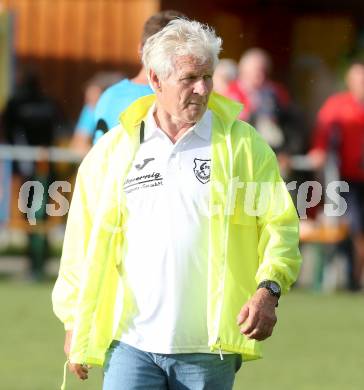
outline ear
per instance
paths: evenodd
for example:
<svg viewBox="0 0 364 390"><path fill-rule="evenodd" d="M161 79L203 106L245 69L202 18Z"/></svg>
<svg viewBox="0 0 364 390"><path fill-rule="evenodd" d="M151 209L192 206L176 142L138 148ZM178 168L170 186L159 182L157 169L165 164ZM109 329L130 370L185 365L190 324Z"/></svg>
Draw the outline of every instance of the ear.
<svg viewBox="0 0 364 390"><path fill-rule="evenodd" d="M157 74L151 69L150 68L149 75L149 79L153 90L156 92L161 90L161 85L160 80Z"/></svg>

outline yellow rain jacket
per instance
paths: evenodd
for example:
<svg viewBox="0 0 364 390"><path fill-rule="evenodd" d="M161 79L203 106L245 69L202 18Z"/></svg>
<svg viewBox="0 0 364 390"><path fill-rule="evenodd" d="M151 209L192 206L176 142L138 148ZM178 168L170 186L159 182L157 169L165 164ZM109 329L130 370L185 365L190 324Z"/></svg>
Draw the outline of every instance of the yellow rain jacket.
<svg viewBox="0 0 364 390"><path fill-rule="evenodd" d="M275 155L255 130L249 124L236 120L242 106L213 93L209 100L209 109L213 112L211 149L210 231L208 262L208 311L207 315L208 341L211 351L219 350L240 353L244 361L261 358L261 343L247 338L241 334L235 320L241 308L254 293L259 282L266 279L273 280L279 283L284 294L296 279L301 261L298 245L298 216L280 175ZM80 166L69 213L59 274L52 295L54 310L67 329L73 329L70 362L97 365L102 365L108 348L116 333L115 323L119 324L118 335L122 332L123 321L133 309L123 268L123 251L125 247L123 229L127 216L123 183L139 145L140 125L156 97L151 95L139 99L121 114L119 126L107 133L89 153ZM261 192L266 203L263 212L257 207L248 185L258 185L257 195ZM122 302L121 315L116 308L116 304ZM259 190L259 185L267 182L269 186ZM120 295L120 285L125 292Z"/></svg>

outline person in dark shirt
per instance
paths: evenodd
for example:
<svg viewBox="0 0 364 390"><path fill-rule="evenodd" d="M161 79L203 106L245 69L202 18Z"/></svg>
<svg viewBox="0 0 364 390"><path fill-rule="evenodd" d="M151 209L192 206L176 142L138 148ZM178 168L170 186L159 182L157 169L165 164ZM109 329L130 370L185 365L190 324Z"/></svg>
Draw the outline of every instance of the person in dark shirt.
<svg viewBox="0 0 364 390"><path fill-rule="evenodd" d="M42 90L35 69L29 66L19 66L16 76L16 84L14 92L6 104L3 114L3 124L6 140L11 144L16 145L39 146L50 147L53 143L57 129L61 122L60 112L54 100L45 94ZM32 279L38 280L43 278L45 260L47 249L46 235L40 230L33 230L28 234L28 253L30 261L30 273ZM29 180L41 182L44 189L44 194L48 194L48 188L51 178L51 169L45 153L45 159L34 162L22 161L14 163L14 172L20 176L22 182ZM36 213L36 220L43 223L46 219L46 205L49 198L42 194L41 206ZM28 208L34 202L37 195L32 187L27 200Z"/></svg>
<svg viewBox="0 0 364 390"><path fill-rule="evenodd" d="M58 124L60 119L59 111L54 101L41 90L38 77L34 69L28 66L22 66L17 73L16 82L16 87L14 93L7 102L4 112L3 117L5 132L7 138L13 144L25 144L35 146L47 146L52 145L55 128Z"/></svg>

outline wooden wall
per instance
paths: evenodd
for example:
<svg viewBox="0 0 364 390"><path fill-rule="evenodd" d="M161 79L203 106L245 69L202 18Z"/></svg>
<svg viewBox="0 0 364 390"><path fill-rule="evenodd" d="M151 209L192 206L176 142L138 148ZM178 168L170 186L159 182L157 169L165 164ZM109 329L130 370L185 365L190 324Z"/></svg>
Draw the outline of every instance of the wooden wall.
<svg viewBox="0 0 364 390"><path fill-rule="evenodd" d="M2 0L5 7L13 11L14 17L14 37L15 49L18 60L27 63L32 63L39 67L44 89L59 100L65 112L74 120L82 104L82 88L86 80L99 70L121 70L131 74L136 71L139 63L138 52L138 46L144 22L149 16L159 10L159 0Z"/></svg>
<svg viewBox="0 0 364 390"><path fill-rule="evenodd" d="M152 14L159 9L159 0L4 0L4 4L15 11L16 19L15 45L17 53L22 56L82 59L91 59L97 61L124 62L138 62L136 49L144 21Z"/></svg>

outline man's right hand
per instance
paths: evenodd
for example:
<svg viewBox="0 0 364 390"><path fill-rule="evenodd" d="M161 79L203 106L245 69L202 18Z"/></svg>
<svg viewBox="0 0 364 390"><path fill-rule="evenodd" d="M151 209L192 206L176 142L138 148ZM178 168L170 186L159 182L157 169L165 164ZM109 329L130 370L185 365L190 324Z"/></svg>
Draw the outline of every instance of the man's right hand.
<svg viewBox="0 0 364 390"><path fill-rule="evenodd" d="M74 374L80 379L84 380L88 379L88 368L87 366L75 363L69 363L68 366L70 371Z"/></svg>
<svg viewBox="0 0 364 390"><path fill-rule="evenodd" d="M83 380L88 379L88 367L84 365L75 363L68 363L69 370L77 376L78 378ZM64 352L67 358L69 358L70 349L71 345L72 337L72 330L67 330L65 335L64 348Z"/></svg>

